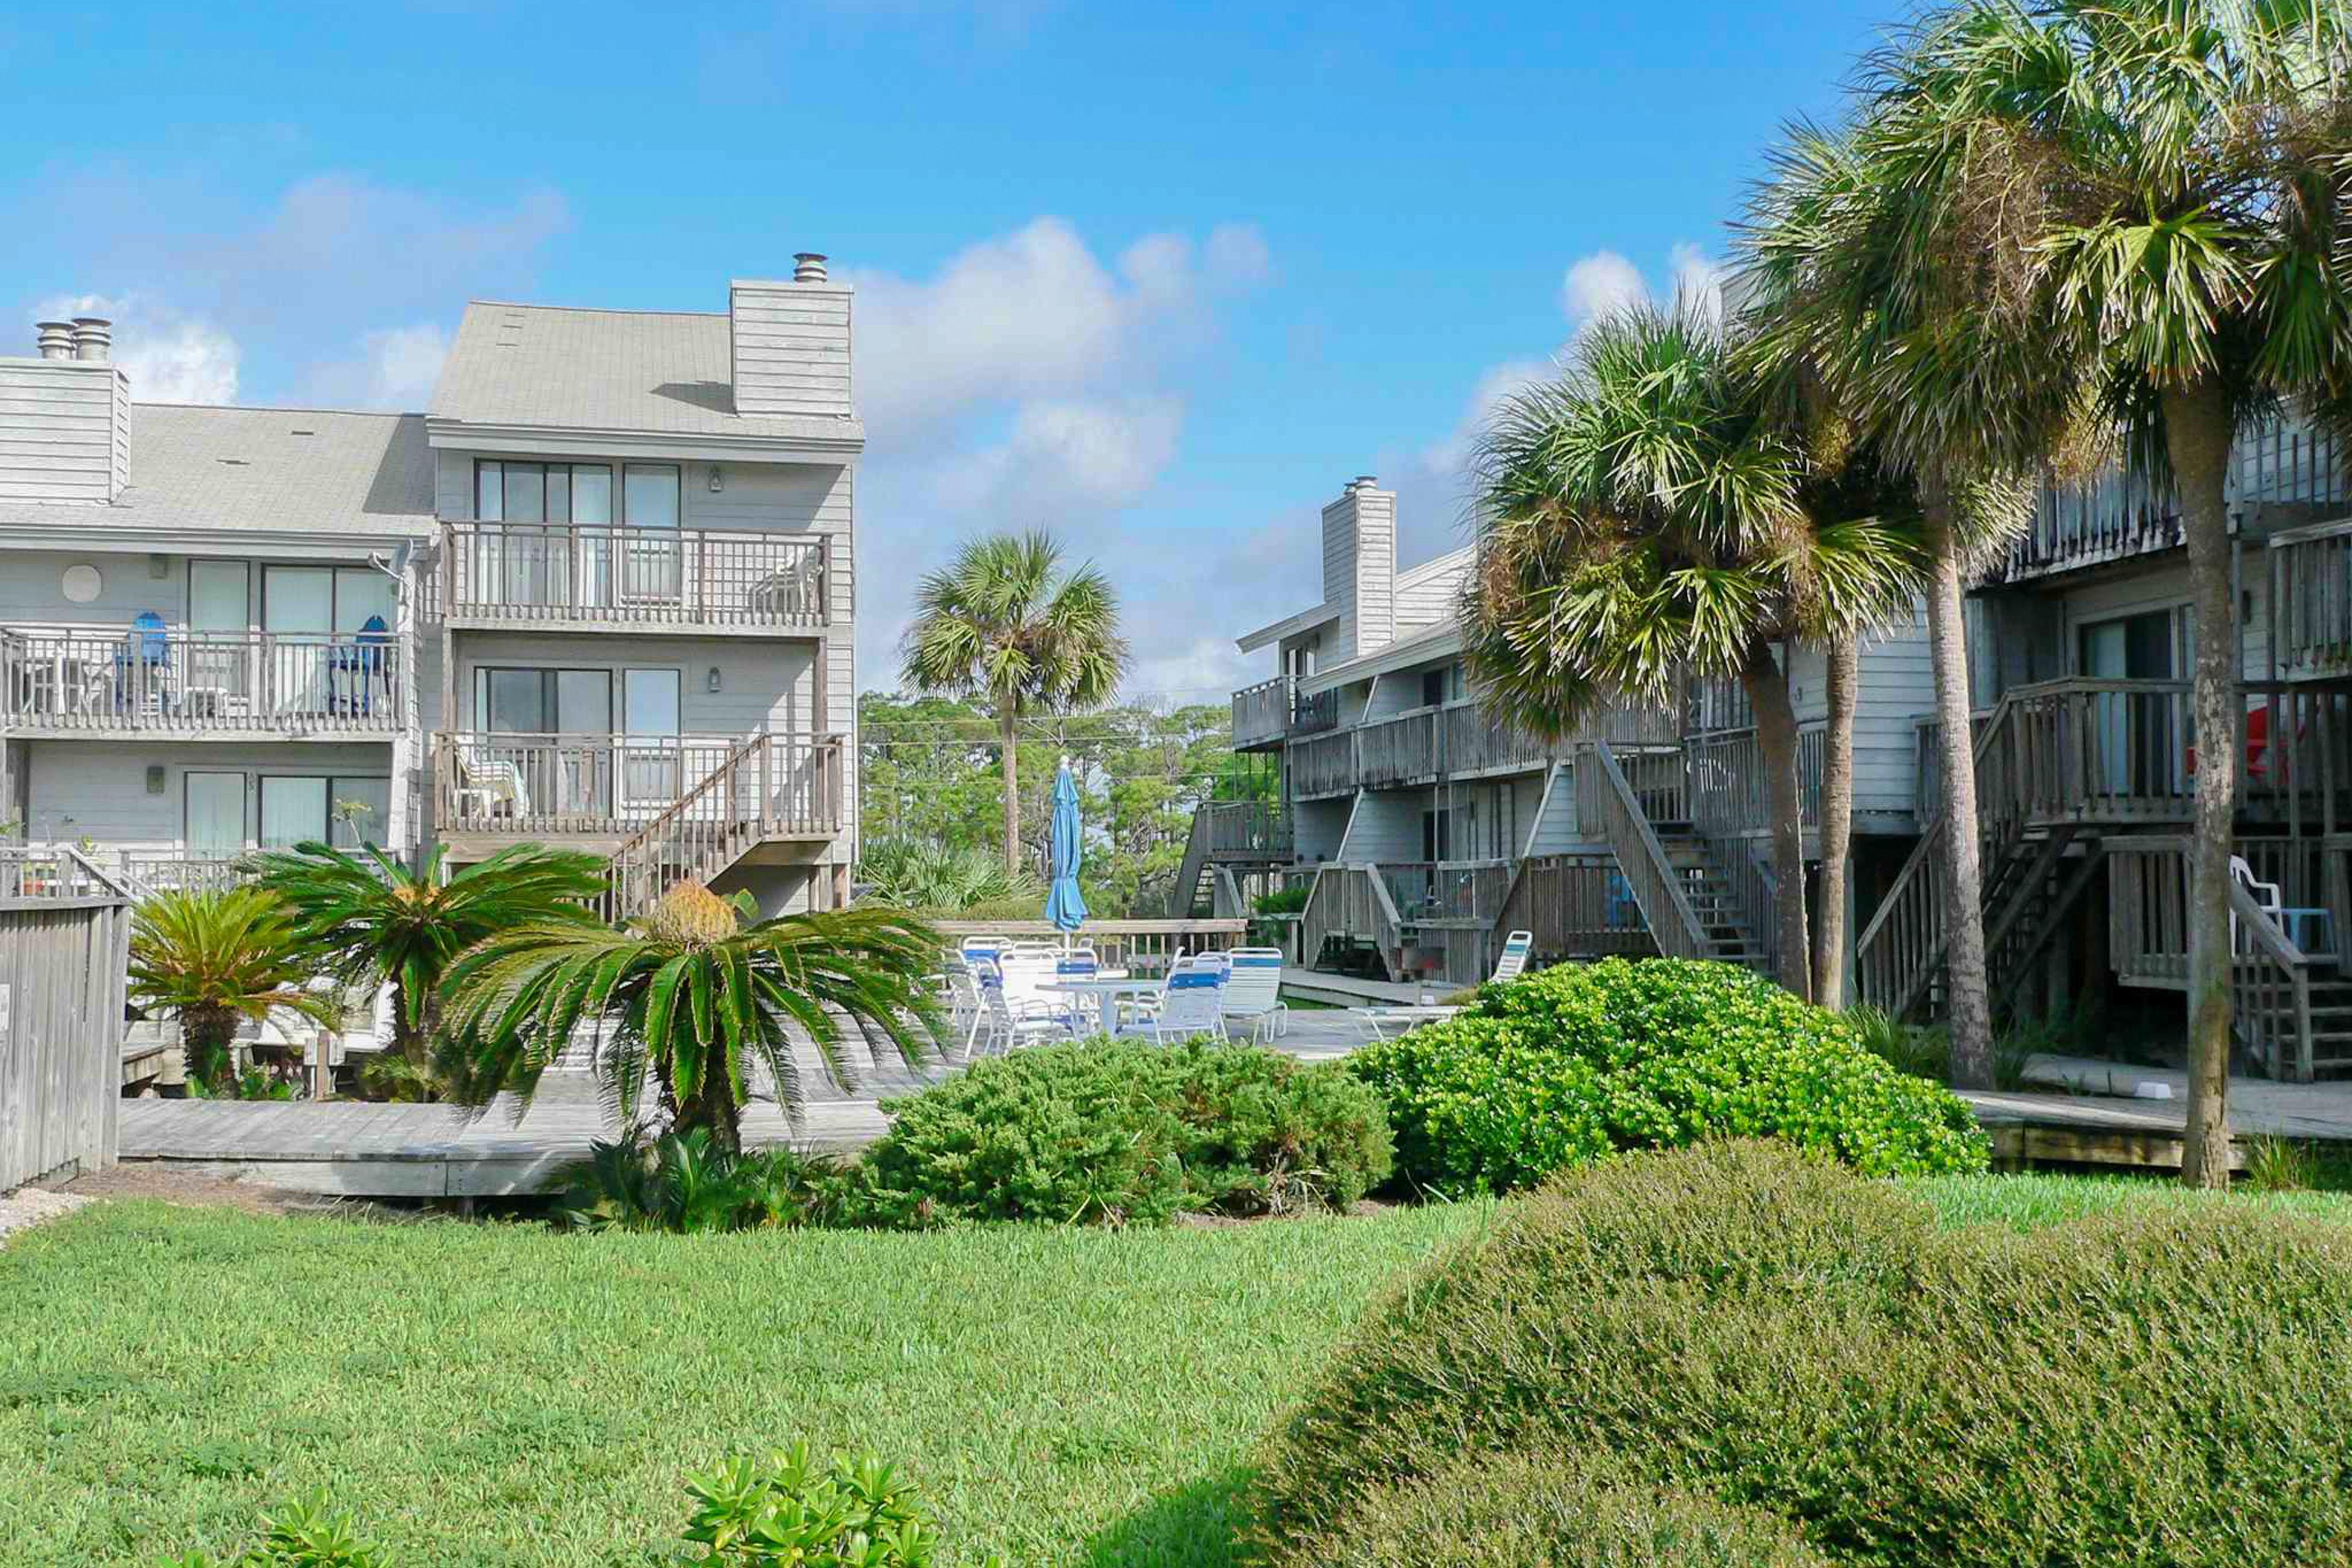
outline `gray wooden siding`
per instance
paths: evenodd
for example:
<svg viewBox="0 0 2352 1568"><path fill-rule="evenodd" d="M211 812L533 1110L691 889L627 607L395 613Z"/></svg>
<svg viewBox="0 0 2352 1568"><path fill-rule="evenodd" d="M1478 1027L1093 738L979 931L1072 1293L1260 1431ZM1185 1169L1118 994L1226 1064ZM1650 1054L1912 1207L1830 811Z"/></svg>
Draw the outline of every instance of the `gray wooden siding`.
<svg viewBox="0 0 2352 1568"><path fill-rule="evenodd" d="M392 747L387 743L315 742L139 744L110 741L36 741L26 742L26 830L30 840L69 843L88 837L104 851L168 852L184 849L185 775L189 771L244 773L248 776L248 830L258 805L252 779L266 774L391 778ZM164 787L159 795L147 793L146 773L152 764L164 767Z"/></svg>
<svg viewBox="0 0 2352 1568"><path fill-rule="evenodd" d="M1294 806L1294 853L1299 861L1309 864L1338 859L1354 803L1350 797L1297 803Z"/></svg>
<svg viewBox="0 0 2352 1568"><path fill-rule="evenodd" d="M1397 577L1395 591L1395 636L1402 639L1454 619L1459 607L1460 595L1474 562L1475 551L1467 546L1404 572Z"/></svg>
<svg viewBox="0 0 2352 1568"><path fill-rule="evenodd" d="M1422 816L1430 804L1430 790L1419 789L1364 791L1340 858L1350 864L1383 864L1421 859L1423 847Z"/></svg>
<svg viewBox="0 0 2352 1568"><path fill-rule="evenodd" d="M842 285L738 281L730 287L734 407L743 415L849 415L854 412L851 360L852 290Z"/></svg>
<svg viewBox="0 0 2352 1568"><path fill-rule="evenodd" d="M121 493L127 471L128 392L126 383L110 363L0 359L0 500L110 504Z"/></svg>
<svg viewBox="0 0 2352 1568"><path fill-rule="evenodd" d="M1356 493L1357 544L1355 553L1355 584L1358 654L1387 647L1398 636L1395 600L1395 497L1391 493L1367 489Z"/></svg>
<svg viewBox="0 0 2352 1568"><path fill-rule="evenodd" d="M1923 605L1916 609L1911 626L1866 643L1861 655L1855 721L1854 807L1855 813L1907 816L1912 809L1917 718L1934 712L1933 674ZM1790 666L1791 700L1801 725L1818 725L1827 719L1826 664L1819 649L1800 647Z"/></svg>
<svg viewBox="0 0 2352 1568"><path fill-rule="evenodd" d="M1322 508L1322 566L1323 601L1336 605L1337 618L1328 627L1328 662L1340 663L1360 652L1357 638L1356 595L1357 589L1356 556L1358 545L1352 491Z"/></svg>

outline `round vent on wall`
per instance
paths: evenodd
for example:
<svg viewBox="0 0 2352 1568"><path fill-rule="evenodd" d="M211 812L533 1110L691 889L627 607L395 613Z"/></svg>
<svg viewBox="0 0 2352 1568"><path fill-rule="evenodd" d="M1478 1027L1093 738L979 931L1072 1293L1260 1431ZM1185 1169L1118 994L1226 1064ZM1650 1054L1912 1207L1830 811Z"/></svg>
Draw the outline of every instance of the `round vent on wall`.
<svg viewBox="0 0 2352 1568"><path fill-rule="evenodd" d="M77 563L67 568L62 576L62 592L67 601L78 605L87 605L98 599L102 590L102 579L97 568L86 563Z"/></svg>

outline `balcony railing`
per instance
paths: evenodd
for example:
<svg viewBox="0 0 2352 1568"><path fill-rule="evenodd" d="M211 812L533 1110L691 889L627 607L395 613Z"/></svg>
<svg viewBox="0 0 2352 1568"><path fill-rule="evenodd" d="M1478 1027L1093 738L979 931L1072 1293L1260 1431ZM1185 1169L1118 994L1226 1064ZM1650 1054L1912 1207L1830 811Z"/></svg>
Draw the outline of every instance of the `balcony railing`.
<svg viewBox="0 0 2352 1568"><path fill-rule="evenodd" d="M818 629L829 624L829 558L824 536L771 531L460 521L443 524L445 556L438 584L439 612L446 618L688 628Z"/></svg>
<svg viewBox="0 0 2352 1568"><path fill-rule="evenodd" d="M1470 921L1491 926L1509 892L1512 868L1507 860L1493 859L1477 861L1385 863L1379 868L1401 921L1406 924L1453 921Z"/></svg>
<svg viewBox="0 0 2352 1568"><path fill-rule="evenodd" d="M249 863L241 858L197 857L166 853L149 854L124 852L120 860L122 880L141 897L165 890L214 891L236 886L252 878Z"/></svg>
<svg viewBox="0 0 2352 1568"><path fill-rule="evenodd" d="M1293 700L1289 728L1293 734L1316 734L1329 731L1337 727L1339 721L1339 691L1335 689L1310 694L1297 694Z"/></svg>
<svg viewBox="0 0 2352 1568"><path fill-rule="evenodd" d="M1199 806L1203 852L1210 859L1286 859L1293 851L1293 824L1277 803L1262 801L1209 802Z"/></svg>
<svg viewBox="0 0 2352 1568"><path fill-rule="evenodd" d="M701 787L748 743L744 738L721 735L533 734L443 731L434 735L433 752L436 821L442 832L524 837L628 837ZM838 737L769 736L762 769L745 772L737 799L713 801L710 809L746 821L773 820L831 833L840 826L840 742ZM768 810L763 814L756 795L764 792Z"/></svg>
<svg viewBox="0 0 2352 1568"><path fill-rule="evenodd" d="M321 635L257 632L199 632L132 628L100 630L0 630L0 718L15 728L91 732L171 731L389 734L399 731L407 669L399 645L389 634Z"/></svg>
<svg viewBox="0 0 2352 1568"><path fill-rule="evenodd" d="M1234 692L1232 698L1232 745L1238 750L1281 741L1289 730L1294 687L1290 677L1282 676Z"/></svg>

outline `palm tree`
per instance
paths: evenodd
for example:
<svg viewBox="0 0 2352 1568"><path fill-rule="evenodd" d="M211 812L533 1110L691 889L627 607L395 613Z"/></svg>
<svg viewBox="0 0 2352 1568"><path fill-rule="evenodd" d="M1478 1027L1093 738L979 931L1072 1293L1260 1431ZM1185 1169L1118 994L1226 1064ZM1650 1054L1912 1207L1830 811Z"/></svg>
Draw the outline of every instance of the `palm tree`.
<svg viewBox="0 0 2352 1568"><path fill-rule="evenodd" d="M129 945L128 994L142 1007L179 1019L187 1075L208 1092L222 1089L230 1078L232 1042L240 1021L262 1022L277 1012L291 1013L327 1028L338 1022L338 1011L330 999L301 988L315 972L289 912L276 894L244 885L228 889L163 891L137 906Z"/></svg>
<svg viewBox="0 0 2352 1568"><path fill-rule="evenodd" d="M857 879L869 887L866 897L905 909L947 915L1029 897L1037 899L1042 910L1044 891L1031 876L1009 872L981 846L944 844L926 839L898 837L867 840L856 867Z"/></svg>
<svg viewBox="0 0 2352 1568"><path fill-rule="evenodd" d="M2234 0L1987 0L1944 12L1874 68L1865 137L1874 166L1899 181L1885 205L1916 217L1903 270L1917 280L1984 279L1960 298L1996 303L1989 325L1914 336L1965 345L1948 370L1893 373L1914 405L1927 405L1960 375L2014 393L2019 376L1983 372L1989 363L2031 371L2036 403L2071 406L2090 385L2137 467L2168 481L2181 509L2198 631L2192 711L2205 756L2235 760L2243 720L2225 490L2233 431L2284 399L2308 395L2336 404L2352 385L2352 256L2341 218L2352 160L2352 19L2338 0L2245 5ZM2189 943L2190 1089L2184 1176L2206 1186L2228 1182L2227 1070L2231 1017L2228 862L2234 834L2235 766L2214 765L2198 780ZM1912 416L1940 425L1967 411L1966 401ZM1944 312L1916 310L1920 326Z"/></svg>
<svg viewBox="0 0 2352 1568"><path fill-rule="evenodd" d="M1772 810L1780 979L1800 995L1811 995L1796 719L1776 642L1846 636L1884 618L1914 590L1912 551L1898 531L1875 517L1810 511L1814 475L1722 330L1681 302L1671 312L1641 308L1598 321L1579 336L1563 375L1506 399L1482 436L1475 482L1483 558L1469 607L1466 653L1498 714L1550 740L1564 737L1610 692L1663 703L1684 676L1738 678L1753 707Z"/></svg>
<svg viewBox="0 0 2352 1568"><path fill-rule="evenodd" d="M1775 156L1775 174L1753 197L1741 237L1757 363L1786 379L1812 382L1818 398L1853 420L1885 466L1907 476L1916 497L1927 561L1927 605L1942 792L1932 832L1940 846L1952 1079L1963 1087L1991 1088L1994 1075L1963 602L1966 579L2026 521L2031 502L2023 475L2081 449L2082 379L2054 335L2032 331L2023 289L2011 268L1967 244L1984 212L1957 195L1968 170L2001 166L2000 147L1960 137L1943 144L1921 134L1909 116L1882 103L1843 134L1799 125Z"/></svg>
<svg viewBox="0 0 2352 1568"><path fill-rule="evenodd" d="M357 855L311 840L255 858L257 882L278 895L299 920L302 939L322 955L328 972L347 986L394 986L393 1058L413 1068L427 1062L444 973L461 952L499 931L528 923L599 923L588 904L606 889L604 862L596 856L530 845L513 847L442 878L443 846L434 846L416 872L373 845Z"/></svg>
<svg viewBox="0 0 2352 1568"><path fill-rule="evenodd" d="M925 576L918 590L916 616L904 638L902 681L919 692L965 697L988 703L997 718L1003 752L1005 868L1009 878L1021 874L1016 724L1030 710L1092 706L1109 700L1128 663L1128 646L1119 635L1118 608L1108 579L1091 564L1065 571L1061 548L1047 533L1036 530L1024 535L999 535L967 542L948 567Z"/></svg>
<svg viewBox="0 0 2352 1568"><path fill-rule="evenodd" d="M730 901L690 881L672 889L647 912L617 930L560 920L533 921L492 934L463 955L448 973L449 1013L440 1065L458 1100L480 1107L503 1089L518 1091L526 1106L541 1076L583 1023L597 1026L592 1064L623 1127L644 1125L647 1079L658 1086L660 1120L680 1134L701 1127L720 1150L736 1152L755 1069L765 1068L785 1110L797 1120L803 1095L787 1030L795 1025L814 1042L831 1079L852 1084L839 1016L883 1032L910 1066L929 1054L924 1033L935 1021L929 978L936 965L940 939L921 922L900 910L865 907L759 920L747 894Z"/></svg>

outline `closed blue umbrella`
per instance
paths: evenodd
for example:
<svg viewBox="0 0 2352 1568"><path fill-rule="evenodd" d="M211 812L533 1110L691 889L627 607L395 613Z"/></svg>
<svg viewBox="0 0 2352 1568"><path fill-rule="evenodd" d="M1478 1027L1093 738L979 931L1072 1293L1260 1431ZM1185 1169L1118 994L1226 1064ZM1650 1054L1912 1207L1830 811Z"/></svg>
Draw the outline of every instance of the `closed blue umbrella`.
<svg viewBox="0 0 2352 1568"><path fill-rule="evenodd" d="M1076 879L1083 858L1082 827L1077 790L1070 770L1068 757L1063 757L1054 787L1050 840L1052 879L1045 912L1048 920L1064 932L1075 931L1084 923L1087 913Z"/></svg>

